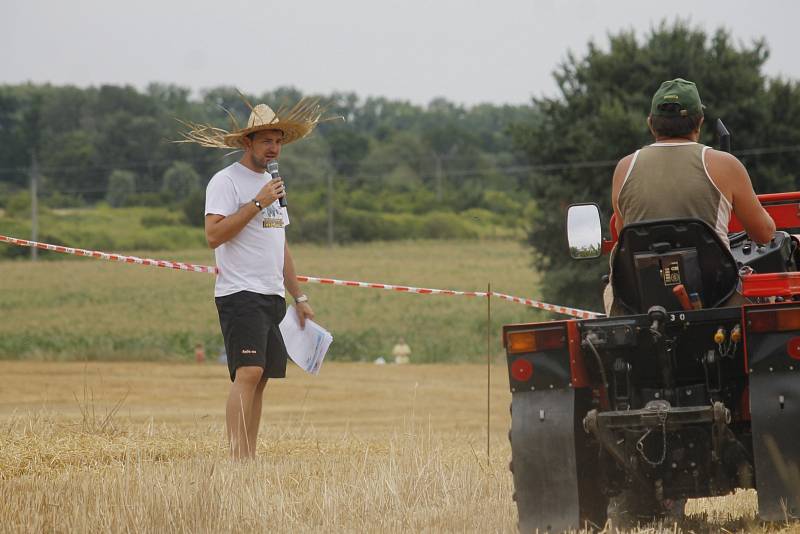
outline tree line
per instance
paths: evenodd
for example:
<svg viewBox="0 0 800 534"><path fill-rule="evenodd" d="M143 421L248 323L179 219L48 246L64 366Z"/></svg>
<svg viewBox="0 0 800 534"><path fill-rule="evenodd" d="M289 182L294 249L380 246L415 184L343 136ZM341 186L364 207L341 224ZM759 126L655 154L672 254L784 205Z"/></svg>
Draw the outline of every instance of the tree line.
<svg viewBox="0 0 800 534"><path fill-rule="evenodd" d="M302 96L318 97L329 115L345 119L322 123L309 138L285 147L280 160L294 211L312 219L300 238L325 238L318 225L331 209L337 217L337 239L344 241L404 237L403 224L410 237L435 237L437 221L444 224L444 237L470 237L475 233L468 222L485 220L494 225L519 227L530 202L523 172L519 172L522 154L513 148L508 123L535 116L531 106L481 105L467 108L439 98L424 106L381 98L360 99L354 92L307 96L292 88L279 88L260 95L246 95L249 101L269 103L274 109L297 102ZM79 87L25 84L0 86L0 199L21 195L16 205L23 205L34 157L42 174L40 190L46 205L66 207L105 201L113 206L172 205L183 207L188 222L201 225L204 186L213 174L240 156L224 151L171 142L180 138L180 119L229 127L228 111L244 125L250 112L235 87L217 87L193 96L188 88L153 83L143 90L128 86ZM427 218L420 227L410 215ZM336 197L332 207L327 206L330 196Z"/></svg>
<svg viewBox="0 0 800 534"><path fill-rule="evenodd" d="M609 36L603 45L591 42L582 53L570 52L553 73L559 90L553 97L533 98L529 104L461 106L440 97L424 106L382 98L360 98L355 92L317 95L330 114L346 119L322 124L311 138L286 147L280 161L297 221L301 221L300 238L323 239L330 214L337 220L337 241L422 237L475 237L481 228L525 228L535 255L534 265L543 274L542 297L569 305L599 308L600 275L607 270L606 259L578 263L570 260L564 237L564 213L569 203L595 200L609 217L611 174L616 160L651 141L645 122L651 96L662 81L680 76L696 82L706 108L706 125L721 117L733 134L733 148L749 170L757 193L797 190L800 159L800 88L795 80L768 77L762 69L770 54L765 40L742 43L724 29L708 32L683 21L655 26L643 35L626 30ZM143 92L132 87L106 86L87 88L28 84L0 87L0 199L7 199L27 187L30 164L35 154L43 172L45 201L62 205L103 201L115 205L172 205L184 207L187 220L202 223L202 189L211 175L238 156L169 141L179 138L176 117L227 127L226 108L244 122L249 111L233 87L217 87L193 96L187 88L152 83ZM297 101L303 95L296 89L283 87L247 98L276 107ZM701 141L714 146L713 128L705 126Z"/></svg>

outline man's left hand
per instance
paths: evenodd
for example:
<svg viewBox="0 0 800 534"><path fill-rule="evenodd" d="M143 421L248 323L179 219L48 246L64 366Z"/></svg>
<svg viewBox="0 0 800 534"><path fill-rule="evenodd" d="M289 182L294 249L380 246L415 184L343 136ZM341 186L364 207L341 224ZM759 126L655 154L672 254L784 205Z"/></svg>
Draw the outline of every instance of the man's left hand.
<svg viewBox="0 0 800 534"><path fill-rule="evenodd" d="M300 324L302 330L305 326L306 319L314 319L314 314L313 310L307 301L300 303L295 303L295 308Z"/></svg>

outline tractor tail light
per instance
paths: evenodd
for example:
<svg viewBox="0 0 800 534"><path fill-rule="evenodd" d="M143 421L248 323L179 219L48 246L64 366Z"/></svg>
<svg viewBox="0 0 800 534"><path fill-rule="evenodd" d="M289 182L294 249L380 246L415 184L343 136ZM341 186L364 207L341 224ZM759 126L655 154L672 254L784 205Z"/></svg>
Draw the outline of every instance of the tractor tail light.
<svg viewBox="0 0 800 534"><path fill-rule="evenodd" d="M565 330L563 326L544 328L533 330L512 331L507 333L506 338L506 346L509 354L516 354L537 352L545 350L549 350L562 348L566 345Z"/></svg>
<svg viewBox="0 0 800 534"><path fill-rule="evenodd" d="M772 309L761 311L751 310L747 315L747 327L748 331L753 333L772 332L800 330L800 308L778 309Z"/></svg>
<svg viewBox="0 0 800 534"><path fill-rule="evenodd" d="M510 373L512 378L518 382L527 382L531 377L533 373L533 366L531 362L523 357L519 357L510 365Z"/></svg>

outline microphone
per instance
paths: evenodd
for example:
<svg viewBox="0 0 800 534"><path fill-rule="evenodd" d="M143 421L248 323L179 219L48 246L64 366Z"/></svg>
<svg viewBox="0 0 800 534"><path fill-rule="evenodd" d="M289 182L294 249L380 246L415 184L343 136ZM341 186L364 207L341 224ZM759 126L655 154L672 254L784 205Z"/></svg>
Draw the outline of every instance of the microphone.
<svg viewBox="0 0 800 534"><path fill-rule="evenodd" d="M279 163L275 159L267 163L267 170L270 174L273 180L280 177L279 172ZM286 207L287 205L285 196L279 199L279 205L282 207Z"/></svg>

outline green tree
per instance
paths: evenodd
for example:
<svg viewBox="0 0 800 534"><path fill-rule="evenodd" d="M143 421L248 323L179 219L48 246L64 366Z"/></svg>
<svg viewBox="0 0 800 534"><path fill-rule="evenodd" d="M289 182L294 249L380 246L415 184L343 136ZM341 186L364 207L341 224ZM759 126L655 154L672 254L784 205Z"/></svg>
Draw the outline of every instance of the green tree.
<svg viewBox="0 0 800 534"><path fill-rule="evenodd" d="M107 202L113 207L119 207L125 205L128 200L136 191L136 176L133 172L122 170L114 170L110 175L108 179L108 190L106 196Z"/></svg>
<svg viewBox="0 0 800 534"><path fill-rule="evenodd" d="M607 216L611 214L610 196L611 176L616 160L652 140L645 123L652 95L663 80L680 77L695 81L706 106L706 124L713 124L716 118L723 117L734 134L735 148L761 147L769 144L774 138L767 134L778 111L771 108L770 101L782 102L796 115L799 109L797 87L781 83L770 85L761 71L768 54L764 41L735 46L726 30L719 30L711 35L682 21L671 25L663 24L639 40L632 31L610 36L607 48L600 48L591 42L583 58L570 54L554 73L560 94L556 97L534 100L540 114L534 122L517 124L512 129L516 146L527 154L528 162L539 168L529 176L529 187L540 208L535 214L528 240L535 250L535 265L543 274L542 292L545 299L569 305L601 309L601 275L608 271L607 258L577 265L570 259L564 237L564 216L567 204L584 201L597 201ZM755 162L750 169L757 192L764 192L787 185L789 168L780 165L768 172L760 172L771 167L765 162ZM714 144L713 128L705 127L701 140L707 144ZM783 137L792 140L800 132L794 123Z"/></svg>
<svg viewBox="0 0 800 534"><path fill-rule="evenodd" d="M54 187L57 191L66 192L80 192L95 193L100 192L104 189L97 167L93 141L88 131L78 129L64 133L46 132L44 145L49 148L41 153L41 165L48 175L54 177Z"/></svg>
<svg viewBox="0 0 800 534"><path fill-rule="evenodd" d="M329 145L333 167L338 174L348 176L355 175L363 158L369 153L369 137L364 134L351 125L326 125L325 137Z"/></svg>
<svg viewBox="0 0 800 534"><path fill-rule="evenodd" d="M23 104L20 88L0 87L0 161L4 167L0 172L0 181L21 186L26 184L28 179L26 171L30 163L30 157L25 141L20 133L23 127L22 108Z"/></svg>
<svg viewBox="0 0 800 534"><path fill-rule="evenodd" d="M193 226L200 227L204 227L205 217L204 209L205 201L205 191L198 188L193 191L182 200L181 207L185 218L188 223Z"/></svg>
<svg viewBox="0 0 800 534"><path fill-rule="evenodd" d="M135 169L139 178L138 188L142 191L158 191L163 165L157 165L154 156L159 146L168 138L165 132L160 131L157 119L150 115L138 116L123 110L104 115L99 122L96 151L102 158L102 165L120 168Z"/></svg>
<svg viewBox="0 0 800 534"><path fill-rule="evenodd" d="M188 197L191 193L200 188L200 179L198 174L190 164L176 160L167 170L163 175L162 184L162 192L173 201L180 201Z"/></svg>
<svg viewBox="0 0 800 534"><path fill-rule="evenodd" d="M6 202L5 210L7 217L14 218L25 219L31 217L31 201L32 203L31 193L27 190L20 190L9 197Z"/></svg>

